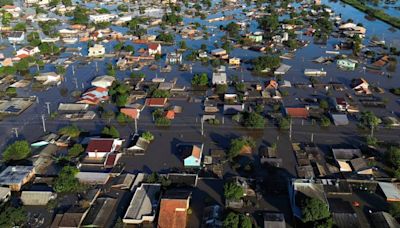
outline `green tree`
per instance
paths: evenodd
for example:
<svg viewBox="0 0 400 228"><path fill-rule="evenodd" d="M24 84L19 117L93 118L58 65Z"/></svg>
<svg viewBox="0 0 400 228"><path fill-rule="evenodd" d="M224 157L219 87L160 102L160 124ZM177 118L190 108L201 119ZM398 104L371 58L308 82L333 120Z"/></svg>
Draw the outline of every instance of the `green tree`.
<svg viewBox="0 0 400 228"><path fill-rule="evenodd" d="M244 126L248 128L259 129L263 129L265 125L265 120L263 116L255 112L250 112L252 113L245 113L244 118Z"/></svg>
<svg viewBox="0 0 400 228"><path fill-rule="evenodd" d="M329 104L327 100L323 99L319 101L319 105L321 109L327 110L329 108Z"/></svg>
<svg viewBox="0 0 400 228"><path fill-rule="evenodd" d="M320 123L322 127L329 127L331 125L331 121L327 116L323 115L321 118Z"/></svg>
<svg viewBox="0 0 400 228"><path fill-rule="evenodd" d="M152 92L152 97L155 98L166 98L170 97L170 92L165 90L164 90L157 89Z"/></svg>
<svg viewBox="0 0 400 228"><path fill-rule="evenodd" d="M243 136L243 137L232 139L230 144L230 148L227 154L230 159L232 159L238 156L242 151L245 147L247 147L254 148L256 144L255 143L254 139L250 137L247 137Z"/></svg>
<svg viewBox="0 0 400 228"><path fill-rule="evenodd" d="M208 78L207 73L203 73L199 74L195 74L191 81L192 85L201 86L206 86L210 83L209 82Z"/></svg>
<svg viewBox="0 0 400 228"><path fill-rule="evenodd" d="M77 6L74 11L73 13L73 17L72 22L74 24L82 24L87 25L89 21L89 19L87 13L88 10L87 9L80 6Z"/></svg>
<svg viewBox="0 0 400 228"><path fill-rule="evenodd" d="M389 212L395 219L399 219L400 217L400 203L398 202L393 202L389 203Z"/></svg>
<svg viewBox="0 0 400 228"><path fill-rule="evenodd" d="M252 222L249 216L247 216L242 214L239 216L240 220L240 227L243 228L252 228Z"/></svg>
<svg viewBox="0 0 400 228"><path fill-rule="evenodd" d="M370 136L373 137L374 135L374 129L381 123L381 119L376 116L375 115L373 112L369 111L365 111L361 113L361 117L360 118L359 123L362 127L369 128L370 130Z"/></svg>
<svg viewBox="0 0 400 228"><path fill-rule="evenodd" d="M2 24L6 26L8 26L10 23L13 17L11 13L7 12L4 12L2 16Z"/></svg>
<svg viewBox="0 0 400 228"><path fill-rule="evenodd" d="M74 144L68 151L68 156L72 158L74 158L80 156L84 151L84 149L82 145L80 144Z"/></svg>
<svg viewBox="0 0 400 228"><path fill-rule="evenodd" d="M19 23L18 23L14 26L14 30L17 31L26 31L26 24L22 22Z"/></svg>
<svg viewBox="0 0 400 228"><path fill-rule="evenodd" d="M179 45L181 49L187 49L187 46L186 41L182 40L183 41L180 41Z"/></svg>
<svg viewBox="0 0 400 228"><path fill-rule="evenodd" d="M225 28L225 29L229 35L230 37L234 37L235 38L239 36L240 27L237 23L233 22L230 22Z"/></svg>
<svg viewBox="0 0 400 228"><path fill-rule="evenodd" d="M386 153L386 158L389 163L397 169L400 168L400 148L398 147L390 147L388 151Z"/></svg>
<svg viewBox="0 0 400 228"><path fill-rule="evenodd" d="M75 125L68 125L70 126L66 126L60 129L59 129L58 133L62 135L66 135L73 138L77 138L80 134L81 132L79 128Z"/></svg>
<svg viewBox="0 0 400 228"><path fill-rule="evenodd" d="M70 166L65 166L60 172L53 185L55 191L59 193L72 193L82 191L83 187L75 176L79 171L76 167Z"/></svg>
<svg viewBox="0 0 400 228"><path fill-rule="evenodd" d="M279 121L278 126L279 124L279 129L282 130L289 130L290 128L290 120L287 118L280 118Z"/></svg>
<svg viewBox="0 0 400 228"><path fill-rule="evenodd" d="M147 131L145 132L143 132L141 136L143 138L147 140L148 141L152 141L154 140L154 136L151 132Z"/></svg>
<svg viewBox="0 0 400 228"><path fill-rule="evenodd" d="M3 160L7 162L10 161L14 161L21 160L25 159L29 157L31 153L31 149L29 143L25 140L19 140L21 141L17 141L7 147L3 154Z"/></svg>
<svg viewBox="0 0 400 228"><path fill-rule="evenodd" d="M308 222L313 222L324 219L330 217L330 213L328 207L328 205L322 201L316 198L308 198L307 196L307 198L303 200L301 204L302 214L302 218L303 222L307 223Z"/></svg>
<svg viewBox="0 0 400 228"><path fill-rule="evenodd" d="M118 130L113 126L105 126L102 131L101 133L106 137L117 138L121 137L120 136L120 134Z"/></svg>
<svg viewBox="0 0 400 228"><path fill-rule="evenodd" d="M226 228L239 228L239 217L236 213L232 212L230 212L226 217L223 222L223 227Z"/></svg>
<svg viewBox="0 0 400 228"><path fill-rule="evenodd" d="M238 200L242 198L244 193L244 191L242 187L234 182L229 182L224 184L224 197L229 200Z"/></svg>
<svg viewBox="0 0 400 228"><path fill-rule="evenodd" d="M171 124L171 120L170 120L163 116L164 117L160 117L156 119L155 120L155 125L158 126L170 126Z"/></svg>
<svg viewBox="0 0 400 228"><path fill-rule="evenodd" d="M21 207L17 208L8 206L0 214L0 227L23 227L23 226L27 221L28 216L24 208Z"/></svg>

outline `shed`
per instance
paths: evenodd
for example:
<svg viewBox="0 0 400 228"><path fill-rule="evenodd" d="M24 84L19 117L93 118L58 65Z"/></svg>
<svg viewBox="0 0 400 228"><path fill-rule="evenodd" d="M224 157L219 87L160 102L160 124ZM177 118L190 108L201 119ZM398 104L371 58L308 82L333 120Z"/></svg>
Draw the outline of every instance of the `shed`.
<svg viewBox="0 0 400 228"><path fill-rule="evenodd" d="M29 205L36 206L47 205L47 204L50 200L55 198L56 195L50 191L22 191L21 196L21 200L24 206L25 205Z"/></svg>
<svg viewBox="0 0 400 228"><path fill-rule="evenodd" d="M384 196L388 202L400 202L400 191L397 186L393 183L385 182L378 182L379 189L381 190Z"/></svg>
<svg viewBox="0 0 400 228"><path fill-rule="evenodd" d="M335 125L335 126L339 126L348 125L349 123L349 122L348 118L346 114L331 114L332 119Z"/></svg>
<svg viewBox="0 0 400 228"><path fill-rule="evenodd" d="M76 174L76 178L80 181L79 182L87 184L105 184L108 180L110 176L108 173L90 172L78 172L80 173Z"/></svg>

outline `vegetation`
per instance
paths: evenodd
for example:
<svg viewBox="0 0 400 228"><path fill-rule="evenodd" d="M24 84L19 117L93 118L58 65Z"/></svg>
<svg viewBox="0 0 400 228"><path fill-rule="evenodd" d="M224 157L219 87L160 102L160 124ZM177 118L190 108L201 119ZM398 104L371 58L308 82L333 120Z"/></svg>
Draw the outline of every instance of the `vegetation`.
<svg viewBox="0 0 400 228"><path fill-rule="evenodd" d="M398 202L393 202L389 203L389 212L395 219L399 219L400 217L400 203Z"/></svg>
<svg viewBox="0 0 400 228"><path fill-rule="evenodd" d="M120 134L118 130L113 126L105 126L102 131L101 133L104 137L119 138L120 136Z"/></svg>
<svg viewBox="0 0 400 228"><path fill-rule="evenodd" d="M275 55L268 55L266 56L262 56L257 58L253 60L254 71L257 72L261 72L267 68L271 69L279 67L281 62L279 56Z"/></svg>
<svg viewBox="0 0 400 228"><path fill-rule="evenodd" d="M154 140L154 136L151 132L147 131L145 132L143 132L141 136L143 138L147 140L148 141L152 141Z"/></svg>
<svg viewBox="0 0 400 228"><path fill-rule="evenodd" d="M250 148L250 149L255 147L256 144L253 138L243 136L243 137L232 139L230 144L230 148L227 154L228 158L232 159L238 156L246 147Z"/></svg>
<svg viewBox="0 0 400 228"><path fill-rule="evenodd" d="M370 137L373 137L374 131L375 128L381 123L381 119L376 116L375 115L373 112L369 111L363 111L365 112L361 112L361 116L359 122L359 124L361 127L370 129Z"/></svg>
<svg viewBox="0 0 400 228"><path fill-rule="evenodd" d="M317 224L329 219L331 215L327 204L320 200L316 198L308 198L307 196L307 198L303 200L301 204L302 214L302 221L305 223L317 223ZM328 221L324 227L330 227L332 226L328 226Z"/></svg>
<svg viewBox="0 0 400 228"><path fill-rule="evenodd" d="M390 92L398 96L400 96L400 88L394 88L390 89Z"/></svg>
<svg viewBox="0 0 400 228"><path fill-rule="evenodd" d="M62 135L66 135L70 137L75 138L79 136L81 132L79 128L75 125L69 125L71 126L66 126L62 128L57 132Z"/></svg>
<svg viewBox="0 0 400 228"><path fill-rule="evenodd" d="M72 23L75 24L82 24L87 25L89 21L89 19L87 13L88 10L82 7L78 6L77 6L74 11L73 14Z"/></svg>
<svg viewBox="0 0 400 228"><path fill-rule="evenodd" d="M203 73L199 74L195 74L191 81L192 85L201 86L207 86L209 84L209 80L207 74L208 73Z"/></svg>
<svg viewBox="0 0 400 228"><path fill-rule="evenodd" d="M152 97L155 98L167 98L171 96L169 95L171 95L169 91L165 90L155 89L152 93Z"/></svg>
<svg viewBox="0 0 400 228"><path fill-rule="evenodd" d="M223 227L228 228L252 228L252 223L250 217L247 216L242 214L238 214L234 212L230 212L225 218L223 222Z"/></svg>
<svg viewBox="0 0 400 228"><path fill-rule="evenodd" d="M370 16L374 17L387 23L395 27L400 28L400 19L397 17L386 14L383 10L379 10L369 6L367 6L365 2L357 0L340 0L343 2L352 6L361 11L366 13Z"/></svg>
<svg viewBox="0 0 400 228"><path fill-rule="evenodd" d="M242 198L244 193L244 191L242 187L234 182L229 182L224 184L224 197L228 200L238 200Z"/></svg>
<svg viewBox="0 0 400 228"><path fill-rule="evenodd" d="M168 43L173 43L174 41L174 35L173 35L169 33L160 33L156 38L157 41L162 41Z"/></svg>
<svg viewBox="0 0 400 228"><path fill-rule="evenodd" d="M263 129L265 125L265 121L264 117L260 114L255 112L251 112L249 113L244 113L243 118L243 122L244 126L248 128L259 129Z"/></svg>
<svg viewBox="0 0 400 228"><path fill-rule="evenodd" d="M68 157L73 158L80 156L84 151L84 149L82 145L80 144L74 144L68 151Z"/></svg>
<svg viewBox="0 0 400 228"><path fill-rule="evenodd" d="M329 127L331 125L331 121L327 116L323 115L320 120L320 123L321 127Z"/></svg>
<svg viewBox="0 0 400 228"><path fill-rule="evenodd" d="M166 177L165 176L161 176L156 172L152 172L152 174L148 175L146 178L145 182L148 183L162 183L160 184L164 187L169 187L167 186L171 185L171 181Z"/></svg>
<svg viewBox="0 0 400 228"><path fill-rule="evenodd" d="M156 126L170 126L171 124L171 120L167 119L166 117L162 116L163 117L156 118L155 121Z"/></svg>
<svg viewBox="0 0 400 228"><path fill-rule="evenodd" d="M290 128L290 119L286 118L282 118L284 117L280 118L278 123L280 131L281 130L289 130Z"/></svg>
<svg viewBox="0 0 400 228"><path fill-rule="evenodd" d="M7 162L10 161L14 161L21 160L25 159L29 157L31 153L31 149L29 143L25 140L20 140L22 141L17 141L7 147L3 154L3 160Z"/></svg>
<svg viewBox="0 0 400 228"><path fill-rule="evenodd" d="M126 105L128 101L130 89L128 85L119 83L114 83L110 89L109 91L109 95L111 96L113 101L115 102L118 107L122 107Z"/></svg>
<svg viewBox="0 0 400 228"><path fill-rule="evenodd" d="M58 193L71 193L78 192L84 189L83 188L83 187L75 176L79 171L76 167L69 166L65 166L60 172L54 183L54 190Z"/></svg>
<svg viewBox="0 0 400 228"><path fill-rule="evenodd" d="M27 214L24 208L20 207L19 208L11 207L6 207L4 211L1 213L0 214L0 227L24 227L23 225L27 222L27 218L28 218Z"/></svg>

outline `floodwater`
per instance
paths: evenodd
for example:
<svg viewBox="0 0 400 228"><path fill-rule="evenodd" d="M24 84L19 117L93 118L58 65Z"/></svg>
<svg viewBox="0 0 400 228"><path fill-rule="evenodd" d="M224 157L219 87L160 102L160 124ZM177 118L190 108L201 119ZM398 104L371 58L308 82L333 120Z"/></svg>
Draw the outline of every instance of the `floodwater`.
<svg viewBox="0 0 400 228"><path fill-rule="evenodd" d="M116 58L105 58L86 63L75 62L67 68L64 82L58 87L52 87L42 91L33 91L29 88L18 89L19 96L37 96L39 102L18 117L10 118L4 121L15 124L32 122L39 124L41 115L47 112L45 102L50 102L50 110L55 112L60 102L73 102L77 100L69 95L72 91L77 90L83 91L90 88L90 83L93 78L105 74L107 63L116 63ZM308 46L298 50L292 60L285 60L281 62L293 66L283 78L294 83L308 83L309 79L303 73L305 68L322 68L328 72L326 77L319 79L323 82L335 81L343 83L348 86L352 78L363 77L372 84L377 85L387 90L394 87L400 87L399 72L399 64L392 78L368 72L364 72L362 68L363 64L354 71L344 71L337 69L336 64L324 65L314 63L312 60L321 56L329 56L324 51L333 50L333 45L337 44L340 40L332 37L328 40L327 45L317 45L312 43L312 38L298 35L298 39L311 41ZM356 23L362 23L367 29L367 37L364 41L364 45L369 43L368 37L375 35L384 40L390 45L400 47L400 34L398 30L394 32L389 31L390 25L378 20L372 21L365 19L365 14L348 5L338 2L323 1L326 5L330 6L336 13L341 15L343 22L351 18ZM146 67L140 71L146 74L148 80L157 77L164 77L167 81L177 78L178 84L189 86L193 73L207 72L211 78L212 69L211 65L205 66L196 61L193 65L193 72L183 72L178 70L179 66L173 66L172 72L164 73L153 71ZM228 24L232 21L224 21L212 23L196 18L184 18L185 25L190 23L197 22L208 27L208 31L211 35L208 40L195 40L185 39L187 46L194 50L200 49L201 44L206 44L209 51L215 48L214 44L220 44L219 40L225 34L219 30L219 26ZM241 70L227 69L228 78L236 76L245 81L264 82L270 78L253 76L247 69L249 65L244 64ZM236 49L230 53L230 57L238 57L244 60L249 60L262 55L261 53L248 50ZM382 114L389 114L393 111L398 111L397 97L388 93L381 95L389 99L388 109L378 111ZM311 90L291 88L292 97L285 99L296 104L294 97L306 97L311 94ZM223 15L234 15L241 20L245 19L242 8L237 8L231 11L225 11ZM180 35L176 35L176 45L162 47L163 54L176 50L179 43L182 39ZM81 56L87 56L87 43L66 44L65 47L82 47ZM185 115L198 116L203 111L199 108L193 109L194 105L200 107L200 104L191 104L186 107L197 111ZM117 41L112 41L104 44L107 53L111 52ZM249 32L258 31L258 25L256 21L250 21ZM117 71L117 77L121 79L128 76L132 72L128 71ZM47 64L41 72L55 71L55 67ZM148 34L157 34L161 28L155 27L148 30ZM135 47L136 51L146 46L135 44L127 40L125 44L131 44ZM162 67L165 62L165 56L155 64ZM69 90L67 96L61 96L61 88ZM117 31L125 32L126 28L111 26ZM210 14L207 18L222 16L221 12L214 14ZM7 54L14 50L12 46L2 51ZM3 127L5 132L10 132L10 127ZM26 134L31 135L29 128L25 127ZM351 51L341 51L342 54L351 54ZM64 53L61 57L68 57L70 53ZM31 73L36 72L36 67L32 67ZM102 126L96 124L96 130ZM185 54L191 52L186 50ZM191 63L184 60L184 63ZM97 71L95 62L97 62Z"/></svg>

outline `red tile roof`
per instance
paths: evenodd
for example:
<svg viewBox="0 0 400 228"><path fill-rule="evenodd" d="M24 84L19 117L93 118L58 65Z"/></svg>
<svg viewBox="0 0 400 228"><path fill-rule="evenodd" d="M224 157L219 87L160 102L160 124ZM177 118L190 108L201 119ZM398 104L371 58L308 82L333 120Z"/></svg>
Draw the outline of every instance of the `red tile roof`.
<svg viewBox="0 0 400 228"><path fill-rule="evenodd" d="M166 104L167 100L167 98L147 98L146 101L146 105L150 107L162 107Z"/></svg>
<svg viewBox="0 0 400 228"><path fill-rule="evenodd" d="M187 199L162 199L160 205L160 209L158 223L158 228L184 228L186 227L187 215L187 211L186 213L188 203Z"/></svg>
<svg viewBox="0 0 400 228"><path fill-rule="evenodd" d="M148 49L157 50L157 48L158 48L160 44L156 43L152 43L148 44Z"/></svg>
<svg viewBox="0 0 400 228"><path fill-rule="evenodd" d="M114 153L111 154L110 153L106 160L105 165L106 169L108 167L113 167L115 163L117 155Z"/></svg>
<svg viewBox="0 0 400 228"><path fill-rule="evenodd" d="M200 159L201 155L201 148L197 146L194 145L192 151L192 156L198 159Z"/></svg>
<svg viewBox="0 0 400 228"><path fill-rule="evenodd" d="M173 120L175 116L175 112L173 110L169 110L165 112L165 117L170 120Z"/></svg>
<svg viewBox="0 0 400 228"><path fill-rule="evenodd" d="M121 107L120 112L133 119L137 119L139 116L139 110L134 108L122 108Z"/></svg>
<svg viewBox="0 0 400 228"><path fill-rule="evenodd" d="M115 139L91 139L86 150L86 152L111 152L114 140Z"/></svg>
<svg viewBox="0 0 400 228"><path fill-rule="evenodd" d="M305 108L286 108L286 112L288 116L295 118L308 118L309 114L309 111Z"/></svg>

